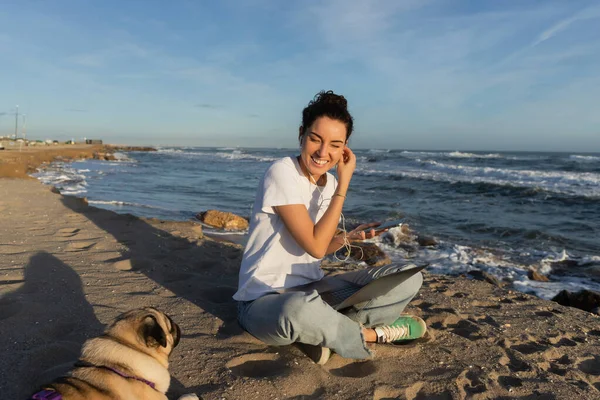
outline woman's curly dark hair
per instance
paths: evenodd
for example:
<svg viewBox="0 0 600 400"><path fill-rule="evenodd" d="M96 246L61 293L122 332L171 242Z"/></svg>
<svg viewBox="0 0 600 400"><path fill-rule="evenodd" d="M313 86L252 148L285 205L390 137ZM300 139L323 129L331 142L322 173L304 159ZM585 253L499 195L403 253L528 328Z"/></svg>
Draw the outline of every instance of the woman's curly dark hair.
<svg viewBox="0 0 600 400"><path fill-rule="evenodd" d="M325 116L344 123L346 127L346 140L348 140L353 130L353 118L347 109L347 101L343 96L335 94L332 90L327 91L319 91L304 110L302 114L302 125L299 136L300 139L306 133L307 129L319 118Z"/></svg>

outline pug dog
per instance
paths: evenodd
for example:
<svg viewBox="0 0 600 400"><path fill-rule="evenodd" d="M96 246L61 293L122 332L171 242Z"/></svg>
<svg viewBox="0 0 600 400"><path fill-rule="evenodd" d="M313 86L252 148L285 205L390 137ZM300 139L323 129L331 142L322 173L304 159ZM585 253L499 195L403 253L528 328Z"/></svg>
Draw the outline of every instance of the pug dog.
<svg viewBox="0 0 600 400"><path fill-rule="evenodd" d="M109 325L101 336L87 340L83 346L81 356L69 373L44 386L29 399L33 400L167 400L166 393L170 383L170 375L168 371L168 357L179 342L181 334L179 327L169 316L152 307L129 310L120 315ZM198 398L194 393L179 397L179 400L193 400Z"/></svg>

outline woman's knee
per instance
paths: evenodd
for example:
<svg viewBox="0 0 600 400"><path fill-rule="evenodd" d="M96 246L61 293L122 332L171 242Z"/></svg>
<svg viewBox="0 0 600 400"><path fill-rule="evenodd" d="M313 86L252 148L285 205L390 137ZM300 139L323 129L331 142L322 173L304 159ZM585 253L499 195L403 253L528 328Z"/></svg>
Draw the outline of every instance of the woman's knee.
<svg viewBox="0 0 600 400"><path fill-rule="evenodd" d="M423 282L423 277L421 272L419 272L409 278L397 287L394 291L396 295L406 299L407 297L411 298L415 296L419 291L422 286Z"/></svg>
<svg viewBox="0 0 600 400"><path fill-rule="evenodd" d="M310 293L301 292L291 293L282 305L280 312L280 316L292 322L303 321L310 318L309 316L316 314L321 305L318 304L321 300L317 292L315 291Z"/></svg>
<svg viewBox="0 0 600 400"><path fill-rule="evenodd" d="M309 293L303 292L290 293L281 306L281 314L295 317L299 315L303 315L307 312L313 312L318 305L317 302L321 301L318 292L314 291Z"/></svg>
<svg viewBox="0 0 600 400"><path fill-rule="evenodd" d="M299 333L309 328L311 323L309 315L314 314L313 295L302 292L284 294L260 301L251 308L250 313L243 318L245 324L242 325L248 332L269 345L286 345L295 342ZM268 304L264 302L268 300Z"/></svg>
<svg viewBox="0 0 600 400"><path fill-rule="evenodd" d="M406 289L406 291L413 295L413 296L417 294L422 286L423 282L423 276L421 272L418 272L406 281L405 281L403 285Z"/></svg>
<svg viewBox="0 0 600 400"><path fill-rule="evenodd" d="M422 286L423 282L423 276L421 272L418 272L409 279L410 285L412 287L415 289L415 292L418 292Z"/></svg>

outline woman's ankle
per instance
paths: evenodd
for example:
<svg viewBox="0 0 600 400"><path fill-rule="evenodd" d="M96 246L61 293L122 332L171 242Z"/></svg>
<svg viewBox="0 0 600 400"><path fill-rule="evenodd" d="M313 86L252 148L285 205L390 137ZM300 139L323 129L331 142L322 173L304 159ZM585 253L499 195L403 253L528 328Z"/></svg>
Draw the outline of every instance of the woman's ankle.
<svg viewBox="0 0 600 400"><path fill-rule="evenodd" d="M376 343L377 341L377 334L374 329L369 328L365 328L363 326L362 330L362 333L366 343Z"/></svg>

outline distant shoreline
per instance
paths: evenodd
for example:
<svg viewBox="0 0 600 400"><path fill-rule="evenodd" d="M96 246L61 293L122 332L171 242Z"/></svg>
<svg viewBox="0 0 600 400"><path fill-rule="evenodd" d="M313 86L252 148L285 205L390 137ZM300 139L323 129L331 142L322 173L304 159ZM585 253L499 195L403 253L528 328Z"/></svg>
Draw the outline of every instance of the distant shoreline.
<svg viewBox="0 0 600 400"><path fill-rule="evenodd" d="M117 151L157 151L152 147L145 147L114 145L98 145L76 144L72 145L60 144L59 145L37 146L26 146L10 148L10 147L0 150L0 178L34 179L28 175L34 172L43 164L61 160L70 160L79 159L100 158L104 159L106 154L111 154Z"/></svg>

